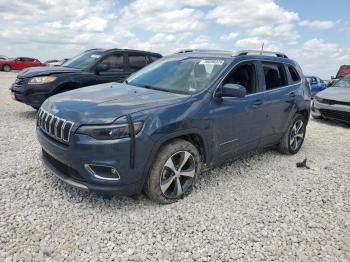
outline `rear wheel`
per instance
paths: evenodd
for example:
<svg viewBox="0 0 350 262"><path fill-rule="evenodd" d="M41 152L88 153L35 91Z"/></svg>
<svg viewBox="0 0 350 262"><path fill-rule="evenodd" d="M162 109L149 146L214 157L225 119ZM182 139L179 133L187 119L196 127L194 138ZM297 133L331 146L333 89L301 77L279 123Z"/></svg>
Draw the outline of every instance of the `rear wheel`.
<svg viewBox="0 0 350 262"><path fill-rule="evenodd" d="M284 154L296 154L300 149L304 141L306 129L306 125L307 123L305 118L301 115L297 114L293 119L285 134L283 136L278 147L278 151Z"/></svg>
<svg viewBox="0 0 350 262"><path fill-rule="evenodd" d="M201 171L201 160L200 155L196 147L188 141L180 139L176 139L161 148L156 157L145 184L144 190L148 197L154 201L164 204L172 203L191 193L197 176Z"/></svg>
<svg viewBox="0 0 350 262"><path fill-rule="evenodd" d="M8 65L4 65L3 67L3 71L8 72L12 71L11 70L11 67Z"/></svg>

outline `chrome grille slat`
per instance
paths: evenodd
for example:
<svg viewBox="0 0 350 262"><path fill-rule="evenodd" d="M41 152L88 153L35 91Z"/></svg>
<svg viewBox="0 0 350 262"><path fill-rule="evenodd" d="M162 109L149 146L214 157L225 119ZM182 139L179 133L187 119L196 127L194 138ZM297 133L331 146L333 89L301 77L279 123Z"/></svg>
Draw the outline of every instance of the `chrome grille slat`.
<svg viewBox="0 0 350 262"><path fill-rule="evenodd" d="M63 143L68 144L71 136L71 132L74 125L74 122L68 121L55 116L42 109L39 109L37 122L37 126L46 134L58 141Z"/></svg>

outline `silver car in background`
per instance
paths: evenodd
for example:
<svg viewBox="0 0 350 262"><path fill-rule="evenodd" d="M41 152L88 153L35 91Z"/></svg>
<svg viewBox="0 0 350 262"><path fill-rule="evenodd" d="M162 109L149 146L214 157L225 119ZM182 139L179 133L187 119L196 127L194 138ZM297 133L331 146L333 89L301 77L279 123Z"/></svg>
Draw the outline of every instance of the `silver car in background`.
<svg viewBox="0 0 350 262"><path fill-rule="evenodd" d="M350 125L350 74L337 82L332 86L318 93L315 97L312 104L311 111L313 118L321 118L339 121L343 122Z"/></svg>

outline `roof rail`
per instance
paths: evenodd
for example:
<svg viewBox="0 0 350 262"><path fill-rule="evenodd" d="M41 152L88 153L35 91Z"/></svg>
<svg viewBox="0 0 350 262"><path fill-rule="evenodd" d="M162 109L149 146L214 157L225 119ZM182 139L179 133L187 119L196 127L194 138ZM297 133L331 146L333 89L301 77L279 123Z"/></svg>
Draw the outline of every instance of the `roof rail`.
<svg viewBox="0 0 350 262"><path fill-rule="evenodd" d="M288 58L289 57L285 54L280 52L268 51L251 50L241 50L243 51L239 51L234 55L239 56L241 56L251 54L251 53L254 54L262 55L265 54L270 54L274 55L278 57L284 58Z"/></svg>
<svg viewBox="0 0 350 262"><path fill-rule="evenodd" d="M229 52L224 50L207 49L184 49L182 50L181 50L177 52L174 53L183 53L198 52Z"/></svg>

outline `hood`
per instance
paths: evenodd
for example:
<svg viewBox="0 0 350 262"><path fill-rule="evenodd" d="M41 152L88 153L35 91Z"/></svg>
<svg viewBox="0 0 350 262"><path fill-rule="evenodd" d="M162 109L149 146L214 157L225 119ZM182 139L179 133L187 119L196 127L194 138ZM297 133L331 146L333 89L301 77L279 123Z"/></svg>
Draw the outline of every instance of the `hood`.
<svg viewBox="0 0 350 262"><path fill-rule="evenodd" d="M33 67L25 69L19 72L18 76L21 77L31 77L47 75L55 74L70 73L80 72L83 70L73 68L63 67L50 67L46 66L44 67Z"/></svg>
<svg viewBox="0 0 350 262"><path fill-rule="evenodd" d="M321 98L324 99L334 100L344 102L350 102L350 88L334 87L330 87L318 93L316 96Z"/></svg>
<svg viewBox="0 0 350 262"><path fill-rule="evenodd" d="M144 110L172 104L189 99L191 95L183 95L133 86L125 84L109 83L82 88L56 95L46 100L42 106L43 109L61 118L80 124L104 124L111 123L116 119L124 115L133 113Z"/></svg>

